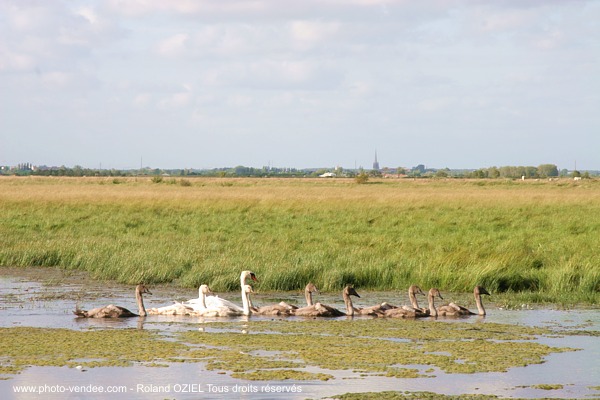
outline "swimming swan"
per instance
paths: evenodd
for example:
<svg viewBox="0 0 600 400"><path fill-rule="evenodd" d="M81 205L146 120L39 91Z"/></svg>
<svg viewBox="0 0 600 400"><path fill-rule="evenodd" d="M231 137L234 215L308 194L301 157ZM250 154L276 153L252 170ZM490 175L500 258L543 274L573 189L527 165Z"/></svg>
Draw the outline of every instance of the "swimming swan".
<svg viewBox="0 0 600 400"><path fill-rule="evenodd" d="M461 315L465 314L461 314L457 308L449 305L440 306L436 308L434 302L435 297L438 297L443 300L443 298L437 288L432 288L428 293L428 300L429 304L430 316L434 317L443 316L455 317Z"/></svg>
<svg viewBox="0 0 600 400"><path fill-rule="evenodd" d="M122 318L142 316L142 317L147 315L143 301L143 294L152 294L144 284L137 284L135 291L136 299L139 311L139 315L134 313L123 307L117 306L111 304L107 306L92 309L88 311L82 310L77 307L73 312L77 317L86 318Z"/></svg>
<svg viewBox="0 0 600 400"><path fill-rule="evenodd" d="M191 299L183 303L184 304L193 307L196 312L202 309L222 310L226 314L224 310L229 310L229 314L223 316L235 315L239 315L243 314L244 310L236 304L228 300L216 296L207 296L207 294L212 294L212 292L208 293L203 293L204 288L200 285L199 292L199 297L195 299ZM247 279L250 278L254 281L258 281L255 274L251 271L241 271L240 278L240 286L242 290L242 299L245 297L244 288Z"/></svg>
<svg viewBox="0 0 600 400"><path fill-rule="evenodd" d="M250 294L254 292L252 286L245 284L246 285L242 285L242 291L241 289L242 295L243 311L243 315L247 316L251 315L250 304Z"/></svg>
<svg viewBox="0 0 600 400"><path fill-rule="evenodd" d="M430 313L428 309L420 308L416 296L418 294L425 295L421 289L416 285L410 285L408 292L408 296L411 304L410 306L406 305L399 307L393 308L385 311L384 313L386 317L395 318L416 318L428 316Z"/></svg>
<svg viewBox="0 0 600 400"><path fill-rule="evenodd" d="M195 316L214 317L219 317L238 316L243 314L243 309L236 305L226 300L213 296L206 296L214 294L206 284L202 284L199 289L199 301L186 305L194 310L191 315ZM206 300L214 297L224 301L223 302L229 303L232 305L218 305L208 306Z"/></svg>
<svg viewBox="0 0 600 400"><path fill-rule="evenodd" d="M146 311L148 315L194 315L194 310L192 307L179 302L175 302L174 304L167 306L160 307L156 308L151 308Z"/></svg>
<svg viewBox="0 0 600 400"><path fill-rule="evenodd" d="M346 312L341 311L333 307L318 302L313 305L300 308L294 311L295 316L316 317L329 317L352 316L356 313L350 296L360 297L352 286L348 285L343 289L342 295L346 308ZM312 295L310 298L312 303Z"/></svg>
<svg viewBox="0 0 600 400"><path fill-rule="evenodd" d="M304 291L304 295L306 303L306 306L300 306L288 303L284 301L280 301L279 305L286 307L293 313L297 310L303 308L313 306L313 300L312 293L318 293L319 291L316 286L312 283L308 283L305 287Z"/></svg>
<svg viewBox="0 0 600 400"><path fill-rule="evenodd" d="M250 293L256 293L252 289L250 285L244 285L251 288L250 289L246 288L242 290L246 295L248 299L248 306L251 314L262 315L273 315L288 316L293 314L294 308L283 301L277 304L263 306L257 307L252 305L252 302L250 297Z"/></svg>
<svg viewBox="0 0 600 400"><path fill-rule="evenodd" d="M458 305L454 303L451 303L448 305L456 309L459 315L477 315L484 316L486 315L486 311L484 307L482 302L481 295L485 294L486 295L491 295L484 287L480 286L475 286L474 291L473 291L476 304L479 313L475 313L462 306Z"/></svg>

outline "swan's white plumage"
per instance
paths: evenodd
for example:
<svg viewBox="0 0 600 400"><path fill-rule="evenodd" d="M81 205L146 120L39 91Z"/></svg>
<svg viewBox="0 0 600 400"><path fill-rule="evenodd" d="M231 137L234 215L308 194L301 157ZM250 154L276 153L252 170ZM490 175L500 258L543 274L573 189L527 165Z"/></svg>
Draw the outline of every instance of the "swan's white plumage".
<svg viewBox="0 0 600 400"><path fill-rule="evenodd" d="M204 316L228 316L249 315L249 310L247 313L244 307L241 307L230 301L222 298L216 295L212 295L213 293L207 285L201 285L199 288L199 297L196 299L191 299L183 303L184 305L193 309L193 315ZM255 281L257 281L255 274L250 271L242 271L240 278L240 283L242 299L243 302L248 302L250 301L247 296L246 279L250 278ZM248 311L251 304L249 302Z"/></svg>

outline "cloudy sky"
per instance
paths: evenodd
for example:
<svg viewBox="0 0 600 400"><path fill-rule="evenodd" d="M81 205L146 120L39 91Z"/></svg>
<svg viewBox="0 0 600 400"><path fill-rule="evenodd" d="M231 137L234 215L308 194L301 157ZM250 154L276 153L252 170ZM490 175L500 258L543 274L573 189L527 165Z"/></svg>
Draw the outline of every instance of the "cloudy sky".
<svg viewBox="0 0 600 400"><path fill-rule="evenodd" d="M168 0L0 0L0 166L21 163L111 168L136 168L141 165L157 168L205 168L243 166L371 168L376 151L382 167L410 167L420 164L435 168L476 168L494 166L555 164L561 168L600 169L600 1L590 0L444 0Z"/></svg>

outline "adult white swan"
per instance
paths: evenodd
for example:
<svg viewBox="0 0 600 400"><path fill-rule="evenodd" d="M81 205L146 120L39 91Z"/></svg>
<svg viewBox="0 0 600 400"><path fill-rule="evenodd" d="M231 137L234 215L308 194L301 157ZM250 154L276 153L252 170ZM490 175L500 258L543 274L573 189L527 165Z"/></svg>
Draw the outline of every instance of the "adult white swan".
<svg viewBox="0 0 600 400"><path fill-rule="evenodd" d="M228 304L224 304L207 306L206 300L217 296L206 296L214 294L208 286L209 285L202 284L199 289L199 301L190 304L186 304L186 307L189 307L194 311L190 314L194 316L215 317L223 317L243 315L243 308L241 308L235 304L223 299L219 299Z"/></svg>
<svg viewBox="0 0 600 400"><path fill-rule="evenodd" d="M184 305L192 307L197 316L200 313L205 312L206 316L210 316L212 312L200 310L212 310L213 316L220 316L247 315L249 314L244 314L244 309L231 301L221 298L215 295L211 296L206 294L212 294L211 290L205 291L208 287L205 285L201 285L199 289L199 297L195 299L191 299L183 303ZM240 277L240 282L242 301L246 298L245 287L248 277L254 281L258 281L255 274L251 271L246 270L241 272Z"/></svg>
<svg viewBox="0 0 600 400"><path fill-rule="evenodd" d="M242 296L243 308L243 315L248 316L251 314L251 308L250 310L251 305L250 296L251 293L254 293L252 287L249 285L242 285L241 292Z"/></svg>
<svg viewBox="0 0 600 400"><path fill-rule="evenodd" d="M194 310L192 307L179 302L175 302L174 304L167 306L160 307L156 308L151 308L147 310L147 314L150 315L194 315Z"/></svg>

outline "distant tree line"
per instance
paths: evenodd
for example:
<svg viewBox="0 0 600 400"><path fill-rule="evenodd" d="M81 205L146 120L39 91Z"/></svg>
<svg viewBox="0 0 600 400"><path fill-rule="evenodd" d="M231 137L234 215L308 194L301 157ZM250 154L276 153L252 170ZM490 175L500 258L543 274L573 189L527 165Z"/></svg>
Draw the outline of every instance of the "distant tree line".
<svg viewBox="0 0 600 400"><path fill-rule="evenodd" d="M529 179L534 178L570 177L579 177L583 175L578 171L574 171L570 172L565 169L559 171L557 166L553 164L542 164L537 167L529 166L513 166L493 167L481 169L478 169L469 173L465 173L464 176L470 178L508 178L512 179L523 178ZM585 177L589 177L589 172L584 172Z"/></svg>
<svg viewBox="0 0 600 400"><path fill-rule="evenodd" d="M440 169L427 168L421 164L410 169L401 167L395 168L384 167L380 170L347 170L340 167L332 168L306 169L267 167L257 168L241 166L209 169L171 169L147 168L122 170L116 169L96 169L84 168L78 165L71 167L62 166L58 167L34 166L28 162L12 167L0 167L0 175L9 175L68 176L77 177L90 176L113 177L140 176L176 176L183 177L187 176L224 177L317 177L326 174L326 176L355 178L359 176L363 177L401 177L405 176L413 178L462 178L493 179L502 178L506 179L568 177L577 177L588 178L592 175L599 176L600 172L596 171L582 173L578 171L559 170L555 164L542 164L537 167L531 166L509 166L482 168L474 170L452 170L448 168Z"/></svg>

